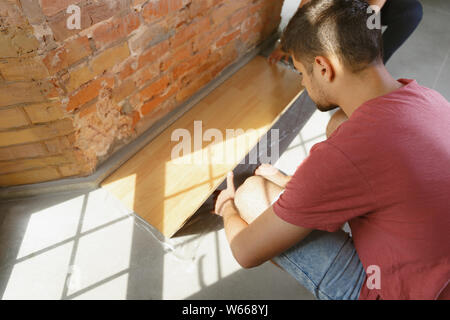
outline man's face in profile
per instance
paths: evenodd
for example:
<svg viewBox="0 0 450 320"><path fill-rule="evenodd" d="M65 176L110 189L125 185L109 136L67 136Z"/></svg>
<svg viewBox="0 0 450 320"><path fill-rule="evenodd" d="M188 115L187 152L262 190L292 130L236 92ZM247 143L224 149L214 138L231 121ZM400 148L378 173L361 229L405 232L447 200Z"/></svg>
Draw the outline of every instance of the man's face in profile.
<svg viewBox="0 0 450 320"><path fill-rule="evenodd" d="M300 72L302 76L302 80L301 84L305 87L310 97L316 105L318 109L323 112L329 111L334 109L338 107L338 106L330 102L329 98L329 93L320 85L320 81L316 78L315 73L313 68L310 74L301 62L295 59L293 55L292 56L295 68Z"/></svg>

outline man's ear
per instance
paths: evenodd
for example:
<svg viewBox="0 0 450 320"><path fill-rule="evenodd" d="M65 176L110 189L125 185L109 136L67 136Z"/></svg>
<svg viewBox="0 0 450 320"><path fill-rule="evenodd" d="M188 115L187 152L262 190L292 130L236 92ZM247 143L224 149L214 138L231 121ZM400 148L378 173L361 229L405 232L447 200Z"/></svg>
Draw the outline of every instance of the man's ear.
<svg viewBox="0 0 450 320"><path fill-rule="evenodd" d="M322 77L328 82L332 82L334 79L335 75L335 71L333 66L331 62L328 58L321 56L316 56L315 59L314 63L316 67L319 71L321 77Z"/></svg>

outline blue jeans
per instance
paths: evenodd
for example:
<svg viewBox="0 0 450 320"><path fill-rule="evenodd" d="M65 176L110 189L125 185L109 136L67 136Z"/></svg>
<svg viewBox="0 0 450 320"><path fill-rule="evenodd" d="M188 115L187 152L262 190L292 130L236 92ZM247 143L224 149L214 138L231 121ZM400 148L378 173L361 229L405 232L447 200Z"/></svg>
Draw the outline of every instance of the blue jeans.
<svg viewBox="0 0 450 320"><path fill-rule="evenodd" d="M387 28L383 34L383 60L385 64L394 53L409 37L417 27L422 19L423 13L423 8L419 0L391 0L386 2L386 3L381 10L381 24L387 26Z"/></svg>
<svg viewBox="0 0 450 320"><path fill-rule="evenodd" d="M365 279L365 271L360 261L350 236L342 230L332 233L314 230L307 237L297 244L272 260L294 277L297 281L314 294L317 299L326 300L357 300L361 289Z"/></svg>

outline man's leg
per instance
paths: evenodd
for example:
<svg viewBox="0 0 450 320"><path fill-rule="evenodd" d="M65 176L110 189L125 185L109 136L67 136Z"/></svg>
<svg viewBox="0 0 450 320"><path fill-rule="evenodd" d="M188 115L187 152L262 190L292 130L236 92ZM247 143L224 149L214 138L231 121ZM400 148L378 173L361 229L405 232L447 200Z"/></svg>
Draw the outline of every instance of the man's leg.
<svg viewBox="0 0 450 320"><path fill-rule="evenodd" d="M334 131L344 122L348 120L348 118L347 116L342 109L339 108L333 115L330 120L327 126L326 131L326 135L328 139Z"/></svg>
<svg viewBox="0 0 450 320"><path fill-rule="evenodd" d="M298 244L273 259L274 263L289 273L301 284L311 292L319 299L357 299L365 278L365 272L354 247L351 237L343 231L332 233L315 230ZM270 206L284 190L277 185L259 176L254 176L247 179L242 186L237 189L235 197L235 204L244 220L250 223Z"/></svg>
<svg viewBox="0 0 450 320"><path fill-rule="evenodd" d="M387 1L381 11L381 20L382 24L387 26L387 28L383 34L383 60L385 64L400 46L405 42L418 26L423 16L423 9L419 0L395 0L393 1Z"/></svg>
<svg viewBox="0 0 450 320"><path fill-rule="evenodd" d="M258 176L251 176L236 190L235 199L235 204L238 209L241 216L249 225L252 222L270 206L278 197L283 190L281 187L262 177Z"/></svg>

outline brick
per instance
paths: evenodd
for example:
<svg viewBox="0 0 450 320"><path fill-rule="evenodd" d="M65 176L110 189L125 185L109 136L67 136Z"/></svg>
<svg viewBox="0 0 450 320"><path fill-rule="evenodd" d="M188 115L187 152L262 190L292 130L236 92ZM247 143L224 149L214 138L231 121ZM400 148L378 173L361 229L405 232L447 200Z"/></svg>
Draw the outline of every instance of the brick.
<svg viewBox="0 0 450 320"><path fill-rule="evenodd" d="M32 29L28 26L24 27L12 27L7 29L6 28L7 32L0 32L0 57L5 58L15 57L19 57L33 53L37 52L39 46L39 42L35 37Z"/></svg>
<svg viewBox="0 0 450 320"><path fill-rule="evenodd" d="M49 154L60 154L72 149L72 144L69 140L67 136L62 136L64 137L59 137L45 141L43 142L48 150Z"/></svg>
<svg viewBox="0 0 450 320"><path fill-rule="evenodd" d="M225 33L229 31L230 27L228 23L223 23L223 24L218 27L217 27L210 32L208 33L203 33L194 38L193 43L193 51L195 52L203 50L203 49L211 47L214 42L218 39L222 37Z"/></svg>
<svg viewBox="0 0 450 320"><path fill-rule="evenodd" d="M131 56L123 62L117 69L118 77L121 80L123 80L135 73L138 68L138 63L136 57L132 56Z"/></svg>
<svg viewBox="0 0 450 320"><path fill-rule="evenodd" d="M0 110L0 129L7 129L17 127L25 126L29 124L27 119L23 111L18 108L14 108L10 109Z"/></svg>
<svg viewBox="0 0 450 320"><path fill-rule="evenodd" d="M199 77L193 81L188 85L184 87L177 93L176 98L178 102L183 102L197 92L213 78L212 74L208 73L206 73Z"/></svg>
<svg viewBox="0 0 450 320"><path fill-rule="evenodd" d="M209 9L211 9L214 4L213 0L196 0L191 3L191 4L189 8L191 18L194 18L200 15L205 16L209 15Z"/></svg>
<svg viewBox="0 0 450 320"><path fill-rule="evenodd" d="M40 125L29 128L17 130L12 131L0 132L0 147L9 146L34 142L50 139L59 136L66 135L70 133L74 130L73 127L72 120L67 119L54 122L43 125Z"/></svg>
<svg viewBox="0 0 450 320"><path fill-rule="evenodd" d="M158 18L165 17L170 13L178 11L183 8L192 3L192 0L152 0L146 4L143 8L143 15L146 20L151 21ZM140 6L148 0L133 0L133 7Z"/></svg>
<svg viewBox="0 0 450 320"><path fill-rule="evenodd" d="M92 81L83 87L76 93L69 97L69 101L66 110L68 111L72 111L78 108L97 97L101 88L104 87L112 87L114 83L114 79L107 77L102 77Z"/></svg>
<svg viewBox="0 0 450 320"><path fill-rule="evenodd" d="M97 48L101 48L106 46L126 37L140 26L140 21L138 15L134 13L131 13L123 17L116 18L98 25L96 26L92 33Z"/></svg>
<svg viewBox="0 0 450 320"><path fill-rule="evenodd" d="M238 38L240 34L240 30L237 30L223 37L219 40L217 41L216 46L218 47L222 47L226 45L230 42Z"/></svg>
<svg viewBox="0 0 450 320"><path fill-rule="evenodd" d="M147 114L143 117L140 120L136 125L134 129L137 136L141 135L143 133L165 115L172 110L178 105L174 96L173 96L160 104L153 109Z"/></svg>
<svg viewBox="0 0 450 320"><path fill-rule="evenodd" d="M80 2L82 0L40 0L43 13L47 16L52 16L56 14L61 11L66 11L67 7L72 4L76 4Z"/></svg>
<svg viewBox="0 0 450 320"><path fill-rule="evenodd" d="M161 105L167 101L177 92L179 88L176 84L173 84L165 94L156 96L152 100L148 101L141 107L141 111L142 115L146 115L150 113Z"/></svg>
<svg viewBox="0 0 450 320"><path fill-rule="evenodd" d="M30 169L41 168L49 166L59 165L68 163L72 163L74 159L68 155L56 155L52 156L30 159L26 159L9 161L0 161L0 175L2 174L15 172L28 170Z"/></svg>
<svg viewBox="0 0 450 320"><path fill-rule="evenodd" d="M28 19L29 23L33 24L37 24L41 23L45 20L39 1L33 0L21 0L20 3L25 15Z"/></svg>
<svg viewBox="0 0 450 320"><path fill-rule="evenodd" d="M256 3L249 8L249 14L252 15L256 13L261 11L264 7L265 5L264 1L260 1Z"/></svg>
<svg viewBox="0 0 450 320"><path fill-rule="evenodd" d="M118 64L126 59L130 54L130 52L127 41L122 44L104 51L97 56L93 58L90 64L91 69L95 75L98 75Z"/></svg>
<svg viewBox="0 0 450 320"><path fill-rule="evenodd" d="M48 69L51 74L55 74L61 70L67 68L71 65L84 58L91 54L91 50L87 36L83 36L66 43L61 47L51 51L47 55L43 60Z"/></svg>
<svg viewBox="0 0 450 320"><path fill-rule="evenodd" d="M0 2L0 11L2 18L2 25L8 26L10 25L25 24L26 22L23 16L20 11L20 7L18 2L14 0L4 0Z"/></svg>
<svg viewBox="0 0 450 320"><path fill-rule="evenodd" d="M24 109L28 115L33 124L55 121L63 118L64 115L60 101L51 101L53 102L48 102L29 105L24 107Z"/></svg>
<svg viewBox="0 0 450 320"><path fill-rule="evenodd" d="M193 77L194 77L199 74L202 74L215 68L221 63L225 62L224 61L220 52L215 52L209 56L197 69L196 68L194 73L193 71Z"/></svg>
<svg viewBox="0 0 450 320"><path fill-rule="evenodd" d="M263 26L262 24L256 24L256 25L248 29L248 31L244 33L242 33L241 38L241 40L251 46L256 44L260 42L263 38L262 32Z"/></svg>
<svg viewBox="0 0 450 320"><path fill-rule="evenodd" d="M60 94L62 94L61 84L58 78L47 78L47 85L48 89L47 89L43 92L46 98L49 100L55 99L60 97Z"/></svg>
<svg viewBox="0 0 450 320"><path fill-rule="evenodd" d="M56 168L39 168L41 169L36 169L13 173L0 175L0 186L8 186L28 184L41 182L59 179L61 176L59 172Z"/></svg>
<svg viewBox="0 0 450 320"><path fill-rule="evenodd" d="M17 82L15 83L0 83L0 107L22 103L35 102L41 102L47 100L46 95L50 89L49 83L31 82Z"/></svg>
<svg viewBox="0 0 450 320"><path fill-rule="evenodd" d="M224 64L229 64L235 60L238 56L238 54L235 43L233 42L232 42L227 45L223 47L218 51L221 57L221 62L226 63Z"/></svg>
<svg viewBox="0 0 450 320"><path fill-rule="evenodd" d="M79 118L83 118L93 113L97 112L97 106L95 102L88 104L81 108L80 112L78 114Z"/></svg>
<svg viewBox="0 0 450 320"><path fill-rule="evenodd" d="M55 16L48 20L48 24L52 32L54 38L56 42L61 42L70 37L79 34L80 31L85 29L89 27L90 23L85 14L81 13L81 30L76 29L72 30L67 28L67 23L68 15L61 13Z"/></svg>
<svg viewBox="0 0 450 320"><path fill-rule="evenodd" d="M107 20L115 15L117 15L126 9L128 1L120 0L97 0L89 2L84 6L81 7L81 30L71 30L66 27L67 19L69 16L65 11L57 13L56 15L49 19L49 25L53 32L56 41L62 41L72 36L80 33L80 31L88 28L100 22Z"/></svg>
<svg viewBox="0 0 450 320"><path fill-rule="evenodd" d="M8 34L6 34L0 33L0 56L3 57L16 57L19 55Z"/></svg>
<svg viewBox="0 0 450 320"><path fill-rule="evenodd" d="M242 23L249 15L249 9L247 8L242 8L242 9L233 14L230 18L230 21L229 21L232 28L236 27Z"/></svg>
<svg viewBox="0 0 450 320"><path fill-rule="evenodd" d="M138 111L134 111L132 114L132 128L135 128L136 124L138 123L141 118L140 113Z"/></svg>
<svg viewBox="0 0 450 320"><path fill-rule="evenodd" d="M59 170L64 177L67 177L79 175L82 173L78 164L67 164L69 165L58 166Z"/></svg>
<svg viewBox="0 0 450 320"><path fill-rule="evenodd" d="M167 40L151 47L145 51L139 56L138 63L138 67L140 68L147 64L153 63L158 61L169 54L169 41Z"/></svg>
<svg viewBox="0 0 450 320"><path fill-rule="evenodd" d="M135 82L130 79L124 81L121 85L113 90L113 98L116 103L120 102L130 95L137 89L136 86Z"/></svg>
<svg viewBox="0 0 450 320"><path fill-rule="evenodd" d="M0 160L12 160L24 158L30 158L42 156L49 154L43 143L30 143L32 144L27 144L15 146L11 146L5 147L0 148Z"/></svg>
<svg viewBox="0 0 450 320"><path fill-rule="evenodd" d="M136 134L139 136L155 123L157 121L163 117L175 108L178 104L174 96L157 105L155 108L154 108L142 118L137 124L135 128Z"/></svg>
<svg viewBox="0 0 450 320"><path fill-rule="evenodd" d="M92 2L85 6L85 9L87 16L92 23L89 25L94 25L102 21L104 21L115 15L117 15L124 10L128 9L128 0L97 0L94 2Z"/></svg>
<svg viewBox="0 0 450 320"><path fill-rule="evenodd" d="M29 57L25 58L14 58L4 59L0 60L0 71L5 81L23 81L40 80L45 78L49 75L46 66L36 57Z"/></svg>
<svg viewBox="0 0 450 320"><path fill-rule="evenodd" d="M132 6L134 7L138 7L143 6L141 5L145 3L149 0L131 0L132 2Z"/></svg>
<svg viewBox="0 0 450 320"><path fill-rule="evenodd" d="M166 21L162 20L149 26L141 26L135 34L131 37L129 41L130 47L133 53L139 53L148 48L163 41L171 36L172 32L169 28Z"/></svg>
<svg viewBox="0 0 450 320"><path fill-rule="evenodd" d="M238 55L238 53L234 44L235 43L231 43L217 52L221 55L220 59L211 70L211 74L213 78L215 77L221 72L229 65L237 59Z"/></svg>
<svg viewBox="0 0 450 320"><path fill-rule="evenodd" d="M244 34L253 29L258 23L258 19L256 15L252 15L252 16L247 17L242 24L241 28L241 32Z"/></svg>
<svg viewBox="0 0 450 320"><path fill-rule="evenodd" d="M171 46L175 48L185 43L197 35L201 33L210 28L210 17L203 17L193 21L192 23L177 32L171 40Z"/></svg>
<svg viewBox="0 0 450 320"><path fill-rule="evenodd" d="M212 18L214 25L218 25L222 24L225 20L228 20L233 13L247 5L246 1L240 0L235 0L233 1L229 1L225 3L219 7L214 9L212 12Z"/></svg>
<svg viewBox="0 0 450 320"><path fill-rule="evenodd" d="M152 111L159 105L169 98L165 96L159 96L161 97L157 97L146 103L141 107L141 112L144 116Z"/></svg>
<svg viewBox="0 0 450 320"><path fill-rule="evenodd" d="M169 30L175 30L175 31L181 28L185 25L191 24L192 20L188 7L185 7L180 10L179 10L175 13L169 14L165 20L167 22Z"/></svg>
<svg viewBox="0 0 450 320"><path fill-rule="evenodd" d="M143 8L142 15L145 21L149 23L150 22L159 18L167 16L167 15L169 11L169 5L168 0L155 0L148 2Z"/></svg>
<svg viewBox="0 0 450 320"><path fill-rule="evenodd" d="M173 71L173 75L174 79L177 79L181 77L191 70L192 70L200 66L208 57L211 51L207 50L201 51L203 52L197 54L190 59L174 67Z"/></svg>
<svg viewBox="0 0 450 320"><path fill-rule="evenodd" d="M154 79L160 75L160 69L159 64L156 63L149 66L147 66L143 67L134 73L130 78L134 80L136 84L137 88L142 88L147 82Z"/></svg>
<svg viewBox="0 0 450 320"><path fill-rule="evenodd" d="M169 76L165 76L160 79L154 82L139 92L138 96L139 96L140 100L144 102L145 101L150 99L162 93L168 88L170 81L168 77Z"/></svg>
<svg viewBox="0 0 450 320"><path fill-rule="evenodd" d="M70 93L76 90L81 86L96 77L96 74L92 71L88 65L88 63L84 63L73 69L68 72L69 79L66 82L66 88L69 93Z"/></svg>
<svg viewBox="0 0 450 320"><path fill-rule="evenodd" d="M176 49L172 52L170 56L163 61L162 60L161 66L161 70L164 71L168 70L170 67L175 66L184 61L192 56L192 43L190 42L183 46Z"/></svg>
<svg viewBox="0 0 450 320"><path fill-rule="evenodd" d="M177 11L190 4L192 5L195 2L200 0L193 0L195 1L189 0L167 0L169 4L169 12L173 12Z"/></svg>

